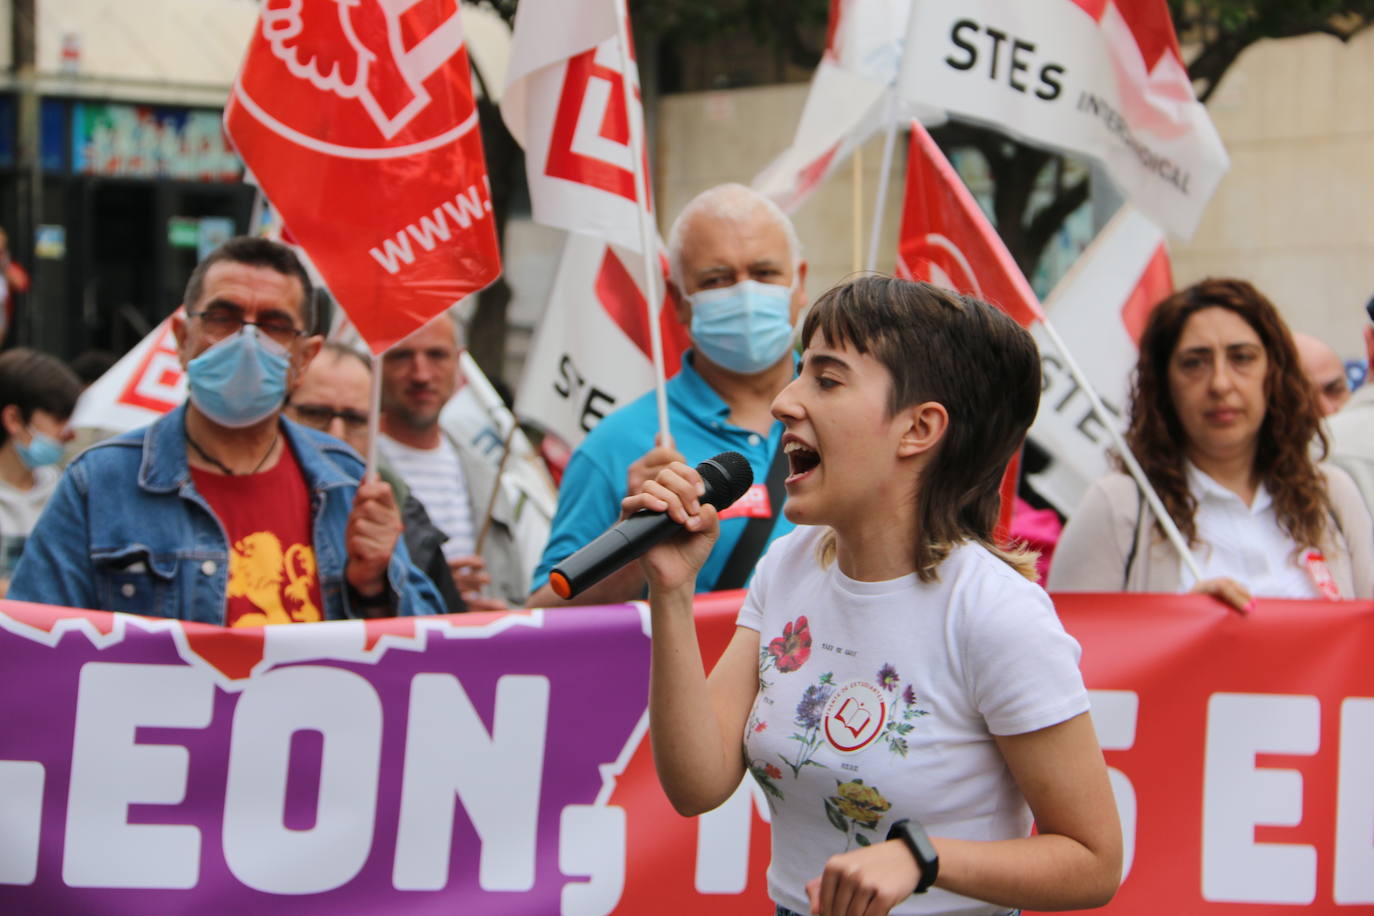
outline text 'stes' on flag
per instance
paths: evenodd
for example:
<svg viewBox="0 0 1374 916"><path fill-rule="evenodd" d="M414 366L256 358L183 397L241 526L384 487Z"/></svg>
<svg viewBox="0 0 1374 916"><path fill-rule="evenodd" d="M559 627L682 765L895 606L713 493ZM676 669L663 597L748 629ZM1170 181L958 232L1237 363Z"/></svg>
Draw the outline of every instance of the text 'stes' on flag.
<svg viewBox="0 0 1374 916"><path fill-rule="evenodd" d="M458 0L267 0L225 113L226 130L244 161L372 350L379 353L461 299L491 283L500 273L499 255Z"/></svg>

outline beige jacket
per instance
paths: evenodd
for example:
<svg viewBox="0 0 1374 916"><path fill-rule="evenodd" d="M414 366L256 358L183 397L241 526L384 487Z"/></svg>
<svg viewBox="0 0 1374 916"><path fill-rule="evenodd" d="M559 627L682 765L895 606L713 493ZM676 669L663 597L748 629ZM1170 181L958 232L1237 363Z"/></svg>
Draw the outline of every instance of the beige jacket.
<svg viewBox="0 0 1374 916"><path fill-rule="evenodd" d="M1135 592L1178 593L1181 589L1181 561L1175 548L1156 530L1155 517L1130 476L1122 473L1111 473L1094 482L1067 523L1055 551L1047 585L1050 591L1081 592ZM1344 598L1374 598L1374 524L1351 477L1339 468L1324 464L1318 466L1325 476L1333 504L1331 544L1322 546L1327 564Z"/></svg>

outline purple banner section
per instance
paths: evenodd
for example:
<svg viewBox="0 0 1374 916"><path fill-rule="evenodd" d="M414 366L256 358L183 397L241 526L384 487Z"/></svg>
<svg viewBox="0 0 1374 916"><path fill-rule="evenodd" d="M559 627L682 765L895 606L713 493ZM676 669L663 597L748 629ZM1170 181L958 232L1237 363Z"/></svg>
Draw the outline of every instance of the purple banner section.
<svg viewBox="0 0 1374 916"><path fill-rule="evenodd" d="M620 772L644 734L649 652L646 622L636 607L285 626L245 632L173 622L0 602L0 679L6 699L0 737L0 911L8 913L452 913L511 914L558 913L564 888L600 877L564 873L559 861L587 862L587 848L624 849L624 817L606 806Z"/></svg>

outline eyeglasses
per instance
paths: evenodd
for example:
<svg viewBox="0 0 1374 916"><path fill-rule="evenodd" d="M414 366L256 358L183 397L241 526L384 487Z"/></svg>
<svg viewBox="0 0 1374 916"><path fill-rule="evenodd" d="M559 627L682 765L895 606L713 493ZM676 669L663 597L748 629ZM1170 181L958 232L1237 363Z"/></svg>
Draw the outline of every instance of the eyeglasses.
<svg viewBox="0 0 1374 916"><path fill-rule="evenodd" d="M289 405L294 411L299 422L320 430L326 430L335 418L341 419L348 430L359 431L365 428L369 421L369 415L350 409L339 410L325 405L293 404Z"/></svg>
<svg viewBox="0 0 1374 916"><path fill-rule="evenodd" d="M258 321L247 321L240 312L218 308L210 308L197 312L188 312L188 317L200 319L205 328L207 335L213 339L218 340L239 332L246 325L255 326L262 333L283 347L288 347L298 338L307 332L297 328L286 316L269 315Z"/></svg>

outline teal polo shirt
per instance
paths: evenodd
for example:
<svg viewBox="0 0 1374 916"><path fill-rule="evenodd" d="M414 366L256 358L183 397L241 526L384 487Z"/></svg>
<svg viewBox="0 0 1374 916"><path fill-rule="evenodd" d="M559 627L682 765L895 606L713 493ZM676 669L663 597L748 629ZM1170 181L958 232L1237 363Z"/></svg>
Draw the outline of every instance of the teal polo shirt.
<svg viewBox="0 0 1374 916"><path fill-rule="evenodd" d="M620 501L626 496L628 467L654 447L658 426L657 395L652 391L603 418L574 452L561 481L558 505L548 543L533 578L532 591L544 585L552 568L612 526L620 517ZM693 368L691 350L684 355L680 371L666 384L670 430L677 449L692 466L728 450L739 452L750 462L756 485L764 482L783 433L783 423L774 421L767 437L729 423L730 407ZM738 517L722 520L719 538L697 580L697 592L712 591L749 518ZM795 527L782 513L782 505L770 506L775 519L769 542Z"/></svg>

